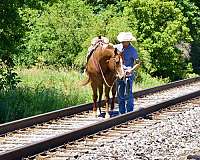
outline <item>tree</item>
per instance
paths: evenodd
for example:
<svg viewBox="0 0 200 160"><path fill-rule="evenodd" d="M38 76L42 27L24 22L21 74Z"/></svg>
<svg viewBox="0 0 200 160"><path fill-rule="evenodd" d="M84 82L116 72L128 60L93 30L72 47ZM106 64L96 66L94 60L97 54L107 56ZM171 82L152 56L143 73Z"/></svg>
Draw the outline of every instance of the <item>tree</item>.
<svg viewBox="0 0 200 160"><path fill-rule="evenodd" d="M0 15L1 19L0 28L0 90L2 89L11 88L15 87L18 81L17 76L17 74L13 72L14 63L13 62L13 57L12 57L17 51L17 47L20 42L20 40L23 35L23 30L22 21L18 13L18 8L20 5L20 1L4 0L0 1Z"/></svg>
<svg viewBox="0 0 200 160"><path fill-rule="evenodd" d="M190 28L190 34L193 40L192 39L191 47L191 51L190 56L191 54L191 59L194 70L196 73L200 73L200 69L199 71L200 65L200 1L194 0L176 0L179 8L180 8L184 16L187 17L188 21L187 22L187 27Z"/></svg>
<svg viewBox="0 0 200 160"><path fill-rule="evenodd" d="M112 4L115 5L116 5L118 1L116 0L85 0L86 4L88 4L92 6L93 6L94 13L98 13L102 11L106 10L107 7Z"/></svg>
<svg viewBox="0 0 200 160"><path fill-rule="evenodd" d="M46 9L42 10L34 10L29 8L22 10L22 16L26 24L29 29L30 30L26 32L26 36L24 40L24 43L21 47L22 54L20 55L21 63L25 63L25 65L33 65L37 63L42 61L47 65L53 65L72 66L76 56L82 49L81 45L85 40L88 35L90 30L92 30L93 26L93 17L92 10L81 1L77 0L68 0L64 1L59 1L51 5L47 4L43 6Z"/></svg>
<svg viewBox="0 0 200 160"><path fill-rule="evenodd" d="M180 79L180 78L184 77L187 71L187 64L180 50L175 46L178 44L184 42L190 42L191 38L189 34L189 29L186 24L188 19L184 17L180 9L176 7L176 3L172 1L168 1L152 0L147 1L145 0L131 0L129 4L124 11L124 16L129 16L130 25L137 30L137 35L138 39L139 47L150 59L148 65L144 65L144 67L148 73L149 73L153 76L158 76L163 78L168 77L172 80ZM146 59L143 56L142 59Z"/></svg>

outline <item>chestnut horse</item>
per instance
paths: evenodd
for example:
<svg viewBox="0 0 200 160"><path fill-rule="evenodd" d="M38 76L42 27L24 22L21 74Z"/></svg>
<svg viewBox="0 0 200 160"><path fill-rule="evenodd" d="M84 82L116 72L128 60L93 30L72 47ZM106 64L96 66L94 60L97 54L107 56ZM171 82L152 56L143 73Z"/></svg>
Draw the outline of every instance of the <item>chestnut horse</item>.
<svg viewBox="0 0 200 160"><path fill-rule="evenodd" d="M122 65L123 63L122 54L110 44L105 44L101 42L97 44L96 48L93 52L87 63L86 68L86 72L88 76L88 80L87 81L84 85L85 85L91 81L91 85L93 93L93 113L96 117L97 115L97 107L98 91L99 93L99 101L98 106L100 114L101 112L101 102L103 91L103 86L105 86L105 113L106 111L105 117L108 118L110 117L109 112L108 114L109 108L109 93L112 88L112 95L111 110L115 109L114 108L114 104L116 92L116 85L115 81L117 77L122 78L124 75L124 71Z"/></svg>

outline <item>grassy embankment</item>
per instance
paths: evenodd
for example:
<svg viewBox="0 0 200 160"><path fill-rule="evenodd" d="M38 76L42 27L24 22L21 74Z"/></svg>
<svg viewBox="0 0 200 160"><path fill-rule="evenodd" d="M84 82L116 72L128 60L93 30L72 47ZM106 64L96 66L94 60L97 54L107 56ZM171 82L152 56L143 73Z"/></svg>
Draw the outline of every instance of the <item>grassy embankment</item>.
<svg viewBox="0 0 200 160"><path fill-rule="evenodd" d="M17 89L10 91L0 91L0 123L6 122L26 117L43 113L62 108L74 105L85 103L92 102L92 93L89 85L82 87L79 83L86 78L83 74L73 70L62 70L58 71L53 69L39 69L34 68L30 69L18 69L17 71L20 77L22 82L18 85ZM164 81L142 74L142 81L139 83L135 83L134 91L159 85L164 84Z"/></svg>

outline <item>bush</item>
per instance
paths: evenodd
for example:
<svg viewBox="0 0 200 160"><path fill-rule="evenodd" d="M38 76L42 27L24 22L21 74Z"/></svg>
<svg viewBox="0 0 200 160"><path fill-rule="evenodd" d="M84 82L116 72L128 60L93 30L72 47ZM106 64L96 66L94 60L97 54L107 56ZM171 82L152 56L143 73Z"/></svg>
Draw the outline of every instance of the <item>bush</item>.
<svg viewBox="0 0 200 160"><path fill-rule="evenodd" d="M20 81L19 76L18 78L17 73L14 72L12 67L7 64L0 59L0 90L7 90L16 88L17 85Z"/></svg>
<svg viewBox="0 0 200 160"><path fill-rule="evenodd" d="M39 69L34 68L30 69L22 69L17 71L21 78L21 82L16 88L7 90L0 90L0 123L23 118L51 111L62 108L79 104L84 103L92 102L92 98L90 86L84 87L80 87L79 83L83 77L79 73L75 71L67 70L62 70L58 71L53 69Z"/></svg>
<svg viewBox="0 0 200 160"><path fill-rule="evenodd" d="M69 66L73 65L74 60L78 53L82 51L82 44L85 40L89 33L88 31L93 25L93 17L92 10L81 1L77 0L68 0L64 1L59 1L51 5L47 4L44 6L45 10L35 10L27 8L21 11L21 14L29 30L26 34L24 41L24 43L20 48L22 52L17 58L18 63L28 65L28 66L33 65L40 63L42 58L42 63L46 65Z"/></svg>
<svg viewBox="0 0 200 160"><path fill-rule="evenodd" d="M187 72L187 63L182 55L182 52L175 46L180 43L190 42L191 38L189 34L189 29L186 24L188 19L184 17L180 9L176 7L176 2L172 1L168 1L152 0L147 1L145 0L131 0L129 4L125 9L124 14L129 17L129 19L132 23L132 27L137 29L139 46L143 51L145 51L149 59L147 68L145 64L144 66L147 72L151 75L165 78L169 77L171 80L175 80L183 78ZM141 58L145 61L145 57ZM144 52L142 56L145 56ZM146 63L146 61L143 62Z"/></svg>

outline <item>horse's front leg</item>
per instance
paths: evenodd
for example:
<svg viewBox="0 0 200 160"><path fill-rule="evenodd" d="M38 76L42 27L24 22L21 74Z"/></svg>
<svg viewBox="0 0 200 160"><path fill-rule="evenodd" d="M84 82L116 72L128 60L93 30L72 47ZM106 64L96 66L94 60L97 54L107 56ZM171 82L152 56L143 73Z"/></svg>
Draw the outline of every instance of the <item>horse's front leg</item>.
<svg viewBox="0 0 200 160"><path fill-rule="evenodd" d="M105 113L105 118L110 118L109 111L109 97L110 87L107 87L106 85L105 90L105 101L106 101L105 105L106 105L105 107L105 111L106 115Z"/></svg>
<svg viewBox="0 0 200 160"><path fill-rule="evenodd" d="M97 110L97 114L100 115L101 115L101 110L102 102L100 101L102 101L103 87L103 82L100 86L99 84L98 90L99 88L99 95L98 108L100 109Z"/></svg>
<svg viewBox="0 0 200 160"><path fill-rule="evenodd" d="M111 107L111 111L113 111L115 106L114 107L115 102L116 90L116 82L115 82L112 88L112 98Z"/></svg>
<svg viewBox="0 0 200 160"><path fill-rule="evenodd" d="M97 117L97 97L98 99L97 92L97 88L95 84L93 83L91 83L91 85L93 92L93 113L94 117Z"/></svg>

